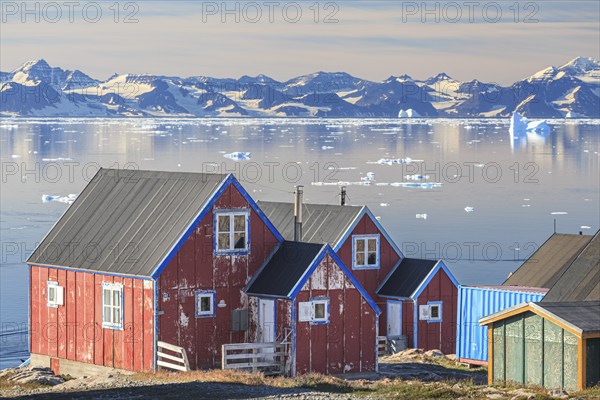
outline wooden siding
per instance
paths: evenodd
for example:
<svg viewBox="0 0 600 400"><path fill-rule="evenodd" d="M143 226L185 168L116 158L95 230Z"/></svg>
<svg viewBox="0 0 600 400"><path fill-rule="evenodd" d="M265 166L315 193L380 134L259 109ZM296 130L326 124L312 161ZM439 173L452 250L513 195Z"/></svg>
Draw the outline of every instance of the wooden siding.
<svg viewBox="0 0 600 400"><path fill-rule="evenodd" d="M391 270L400 259L400 257L375 224L368 215L364 215L360 220L346 240L338 250L337 254L367 292L374 300L382 311L382 313L379 318L379 335L386 335L387 323L385 315L387 299L377 296L376 292L378 288L383 282ZM352 269L353 263L352 244L354 235L363 235L365 234L380 234L380 268L369 270L356 270Z"/></svg>
<svg viewBox="0 0 600 400"><path fill-rule="evenodd" d="M30 316L31 332L30 339L31 353L132 371L152 371L154 360L154 301L153 282L149 280L109 276L85 272L34 266L30 266L30 273ZM124 330L117 330L102 328L102 282L119 283L124 285L123 299L124 303L123 317L124 321ZM64 288L64 305L56 308L47 306L47 281L55 281Z"/></svg>
<svg viewBox="0 0 600 400"><path fill-rule="evenodd" d="M276 246L278 241L260 217L253 211L248 203L236 188L230 185L219 198L215 204L214 209L239 209L244 208L250 210L250 254L242 255L213 255L213 213L209 212L199 224L195 230L161 274L159 280L159 309L164 312L159 318L159 340L186 348L191 369L220 367L221 359L221 345L228 343L238 343L250 341L251 328L245 332L235 332L231 330L231 311L237 309L248 309L248 297L243 292L243 288ZM195 293L198 289L216 291L216 304L224 301L225 307L216 307L216 317L195 318Z"/></svg>
<svg viewBox="0 0 600 400"><path fill-rule="evenodd" d="M376 314L364 299L359 292L328 255L314 272L296 297L296 315L298 315L298 303L308 301L312 298L322 296L329 297L330 305L330 318L328 324L312 324L308 322L296 322L296 369L297 375L312 372L332 374L372 371L376 370Z"/></svg>
<svg viewBox="0 0 600 400"><path fill-rule="evenodd" d="M440 269L434 276L426 287L418 297L418 305L425 305L429 302L442 301L442 322L431 322L418 320L418 315L414 316L417 320L418 326L417 348L422 348L426 350L437 349L441 350L445 354L454 354L456 349L457 307L458 289L452 282L443 269ZM413 330L409 330L409 343L414 344ZM411 317L414 311L407 317Z"/></svg>

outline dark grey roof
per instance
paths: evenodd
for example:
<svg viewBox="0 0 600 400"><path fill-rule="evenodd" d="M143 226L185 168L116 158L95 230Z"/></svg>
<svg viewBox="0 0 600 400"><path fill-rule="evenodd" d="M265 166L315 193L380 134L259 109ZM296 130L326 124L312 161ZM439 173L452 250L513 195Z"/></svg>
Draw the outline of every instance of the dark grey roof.
<svg viewBox="0 0 600 400"><path fill-rule="evenodd" d="M355 206L324 205L320 204L303 204L303 211L302 242L315 243L327 243L333 246L338 242L360 213L363 207ZM294 240L294 204L292 203L259 201L258 204L267 217L286 240Z"/></svg>
<svg viewBox="0 0 600 400"><path fill-rule="evenodd" d="M543 302L535 303L536 306L540 307L550 313L567 322L580 330L582 334L596 333L600 333L600 301L584 301L582 302L577 301L573 302Z"/></svg>
<svg viewBox="0 0 600 400"><path fill-rule="evenodd" d="M247 294L266 295L281 297L287 297L294 287L301 279L312 263L324 246L323 244L319 244L307 243L284 241L275 252L265 265L259 272L254 280L246 290Z"/></svg>
<svg viewBox="0 0 600 400"><path fill-rule="evenodd" d="M562 234L555 233L514 272L502 285L524 286L544 288L551 288L566 269L580 252L589 242L592 236L588 235Z"/></svg>
<svg viewBox="0 0 600 400"><path fill-rule="evenodd" d="M437 260L426 260L420 259L404 258L401 262L392 272L377 292L381 296L387 297L410 298L415 291L433 269L438 262Z"/></svg>
<svg viewBox="0 0 600 400"><path fill-rule="evenodd" d="M600 301L600 230L564 272L543 299L542 302L571 301L578 301L595 300Z"/></svg>
<svg viewBox="0 0 600 400"><path fill-rule="evenodd" d="M130 275L149 276L168 254L200 212L207 201L227 176L225 175L171 172L101 169L47 235L28 260L27 264L68 267L80 269Z"/></svg>

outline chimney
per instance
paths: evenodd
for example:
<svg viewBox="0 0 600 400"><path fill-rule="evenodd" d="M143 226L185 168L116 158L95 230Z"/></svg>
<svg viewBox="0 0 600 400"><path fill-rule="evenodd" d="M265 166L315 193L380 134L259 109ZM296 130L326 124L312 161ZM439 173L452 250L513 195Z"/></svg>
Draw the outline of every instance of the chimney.
<svg viewBox="0 0 600 400"><path fill-rule="evenodd" d="M340 192L341 200L341 206L345 206L346 204L346 188L347 187L343 186L341 188L341 194Z"/></svg>
<svg viewBox="0 0 600 400"><path fill-rule="evenodd" d="M302 220L303 186L299 185L300 186L296 186L295 198L294 215L294 241L302 241Z"/></svg>

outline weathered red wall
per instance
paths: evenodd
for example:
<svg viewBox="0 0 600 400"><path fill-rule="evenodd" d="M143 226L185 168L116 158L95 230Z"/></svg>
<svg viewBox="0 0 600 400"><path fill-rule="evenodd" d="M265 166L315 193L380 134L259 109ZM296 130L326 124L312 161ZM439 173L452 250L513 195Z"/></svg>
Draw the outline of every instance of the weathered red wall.
<svg viewBox="0 0 600 400"><path fill-rule="evenodd" d="M213 255L213 213L209 212L161 274L159 280L159 310L165 312L159 318L159 340L184 347L187 352L191 368L213 368L219 366L221 361L221 344L247 342L249 338L249 332L231 332L231 310L249 307L247 297L242 290L252 276L276 246L277 240L269 229L234 186L229 186L216 202L215 208L225 209L246 208L250 209L250 231L251 251L250 255ZM222 299L226 304L225 308L216 307L216 316L207 318L195 318L195 300L194 293L196 289L215 290L217 305Z"/></svg>
<svg viewBox="0 0 600 400"><path fill-rule="evenodd" d="M86 272L30 266L30 319L31 327L30 344L32 353L115 368L137 371L153 371L154 338L154 319L153 282L149 280L108 276ZM120 283L124 285L123 304L124 330L102 329L102 282ZM64 288L64 305L57 308L47 306L47 281L55 281Z"/></svg>
<svg viewBox="0 0 600 400"><path fill-rule="evenodd" d="M368 371L374 371L376 367L376 313L362 297L360 293L331 259L328 255L314 272L296 298L296 317L298 313L298 303L306 301L313 297L322 296L328 296L330 300L330 324L312 325L308 322L297 322L296 329L296 370L297 374L316 372L327 374L333 374Z"/></svg>
<svg viewBox="0 0 600 400"><path fill-rule="evenodd" d="M378 305L382 311L379 320L379 335L385 336L387 328L387 323L385 315L387 300L377 296L376 291L391 270L396 264L400 258L392 246L369 217L368 215L364 215L338 251L337 254L347 267L351 269L353 274ZM364 234L380 234L380 268L375 270L352 270L352 263L353 259L352 250L352 235L362 235Z"/></svg>
<svg viewBox="0 0 600 400"><path fill-rule="evenodd" d="M454 354L456 341L457 303L458 290L444 271L440 269L420 295L418 298L418 305L424 305L431 301L442 301L442 322L434 323L436 322L418 321L418 334L417 347L422 348L426 350L437 349L441 350L444 354Z"/></svg>

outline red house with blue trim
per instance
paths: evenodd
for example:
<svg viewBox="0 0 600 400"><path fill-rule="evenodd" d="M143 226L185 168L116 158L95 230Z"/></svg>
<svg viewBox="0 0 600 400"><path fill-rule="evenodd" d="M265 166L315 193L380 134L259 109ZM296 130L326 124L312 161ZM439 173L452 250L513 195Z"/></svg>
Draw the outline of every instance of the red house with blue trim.
<svg viewBox="0 0 600 400"><path fill-rule="evenodd" d="M287 374L311 372L338 373L376 370L378 317L381 311L369 292L331 246L287 241L233 175L225 175L101 169L42 241L27 261L30 268L30 334L31 365L51 366L55 372L75 375L88 374L106 368L131 371L153 371L182 361L176 369L194 369L233 366L271 368L276 359ZM249 357L242 354L245 348L253 348L254 355Z"/></svg>

